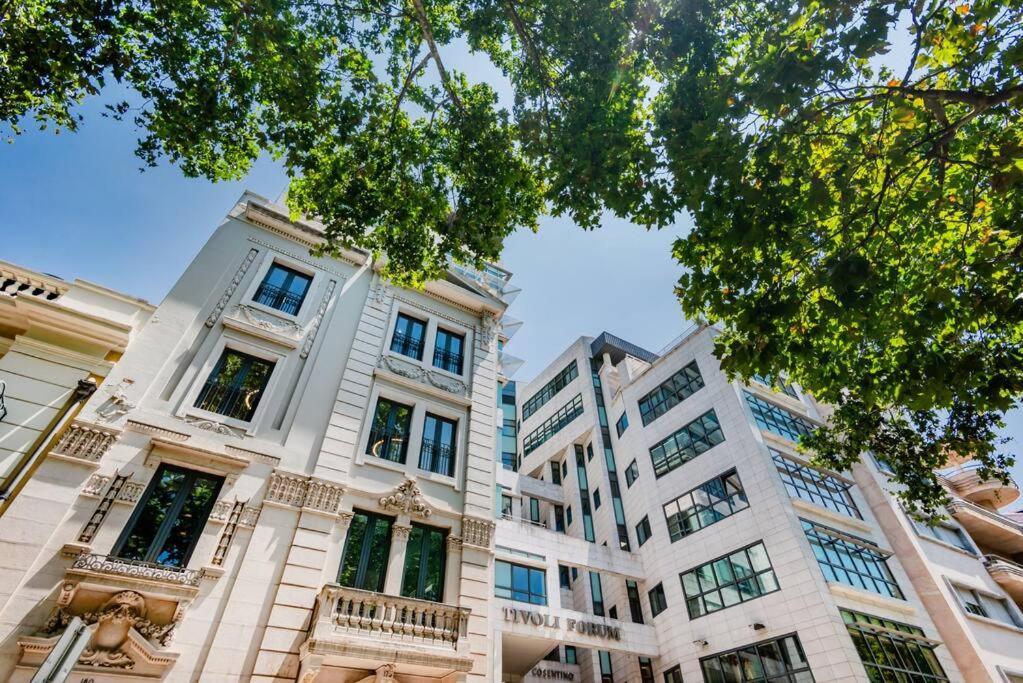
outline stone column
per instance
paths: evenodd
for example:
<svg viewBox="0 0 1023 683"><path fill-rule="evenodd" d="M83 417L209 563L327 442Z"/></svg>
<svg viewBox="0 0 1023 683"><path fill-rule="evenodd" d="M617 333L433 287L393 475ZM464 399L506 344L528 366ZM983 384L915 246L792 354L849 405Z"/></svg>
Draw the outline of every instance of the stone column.
<svg viewBox="0 0 1023 683"><path fill-rule="evenodd" d="M395 523L392 527L391 548L385 578L383 593L389 595L400 595L404 566L404 562L411 526Z"/></svg>
<svg viewBox="0 0 1023 683"><path fill-rule="evenodd" d="M459 592L461 569L461 561L462 539L456 536L448 536L447 541L447 551L445 567L443 597L443 601L449 604L456 604L456 598Z"/></svg>

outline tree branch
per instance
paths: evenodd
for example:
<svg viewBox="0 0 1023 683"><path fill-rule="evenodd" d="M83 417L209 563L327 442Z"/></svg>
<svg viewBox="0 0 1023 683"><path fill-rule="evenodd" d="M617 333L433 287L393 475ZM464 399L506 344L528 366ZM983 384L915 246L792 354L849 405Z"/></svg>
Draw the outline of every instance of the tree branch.
<svg viewBox="0 0 1023 683"><path fill-rule="evenodd" d="M441 58L433 34L429 19L421 0L410 0L414 10L416 18L440 76L443 86L451 98L453 103L464 113L465 108L460 98L450 82L450 78Z"/></svg>

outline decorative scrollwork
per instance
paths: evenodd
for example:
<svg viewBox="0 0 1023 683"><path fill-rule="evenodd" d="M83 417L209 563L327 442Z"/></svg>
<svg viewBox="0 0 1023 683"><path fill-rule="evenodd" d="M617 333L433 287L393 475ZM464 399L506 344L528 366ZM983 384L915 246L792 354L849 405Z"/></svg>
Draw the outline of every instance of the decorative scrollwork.
<svg viewBox="0 0 1023 683"><path fill-rule="evenodd" d="M215 324L254 260L258 252L256 248L250 248L231 281L225 290L206 320L205 325L210 328Z"/></svg>
<svg viewBox="0 0 1023 683"><path fill-rule="evenodd" d="M83 553L76 558L72 566L72 570L80 570L110 575L125 576L168 583L185 586L198 586L202 574L201 570L174 567L89 553Z"/></svg>
<svg viewBox="0 0 1023 683"><path fill-rule="evenodd" d="M53 454L79 459L90 462L98 462L117 439L117 432L77 422L71 425L61 436L57 444L52 450Z"/></svg>
<svg viewBox="0 0 1023 683"><path fill-rule="evenodd" d="M408 478L390 494L379 499L379 504L386 509L391 509L406 514L428 517L432 514L433 510L426 502L423 494L414 479Z"/></svg>

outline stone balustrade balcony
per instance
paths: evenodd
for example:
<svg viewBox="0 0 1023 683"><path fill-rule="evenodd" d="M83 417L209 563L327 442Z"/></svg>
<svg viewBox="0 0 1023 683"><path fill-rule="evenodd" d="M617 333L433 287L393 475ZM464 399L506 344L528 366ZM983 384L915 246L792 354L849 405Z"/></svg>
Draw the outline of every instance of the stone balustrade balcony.
<svg viewBox="0 0 1023 683"><path fill-rule="evenodd" d="M306 668L367 668L373 671L377 665L395 664L395 673L407 673L438 679L454 673L470 671L472 665L467 634L467 626L470 610L459 606L368 591L328 584L319 593L308 637L302 648Z"/></svg>
<svg viewBox="0 0 1023 683"><path fill-rule="evenodd" d="M985 555L984 563L990 575L1013 599L1019 605L1023 606L1023 565L1006 558L996 555Z"/></svg>

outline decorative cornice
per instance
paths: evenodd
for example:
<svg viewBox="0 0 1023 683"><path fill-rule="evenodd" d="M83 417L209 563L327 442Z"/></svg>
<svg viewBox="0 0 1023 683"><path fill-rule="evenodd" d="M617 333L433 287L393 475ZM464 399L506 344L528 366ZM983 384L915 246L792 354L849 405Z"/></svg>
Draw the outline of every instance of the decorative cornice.
<svg viewBox="0 0 1023 683"><path fill-rule="evenodd" d="M463 539L457 536L449 535L446 540L446 543L448 552L460 552L462 548L463 543Z"/></svg>
<svg viewBox="0 0 1023 683"><path fill-rule="evenodd" d="M205 321L206 327L212 327L220 317L224 309L229 302L235 291L247 272L258 253L258 249L250 248L236 272L234 276L215 306Z"/></svg>
<svg viewBox="0 0 1023 683"><path fill-rule="evenodd" d="M317 269L325 271L342 279L347 280L348 276L331 268L322 262L315 262L296 253L288 251L266 241L260 239L256 237L250 236L247 241L266 247L275 252L294 260L305 264ZM341 255L335 257L340 261L349 265L357 267L362 265L354 260ZM275 231L275 233L291 238L291 236ZM265 224L260 227L267 227Z"/></svg>
<svg viewBox="0 0 1023 683"><path fill-rule="evenodd" d="M305 331L302 326L291 320L283 318L245 303L241 303L234 306L224 318L225 325L247 332L290 348L297 347Z"/></svg>
<svg viewBox="0 0 1023 683"><path fill-rule="evenodd" d="M422 303L396 292L394 298L416 309L427 312L435 316L443 318L458 325L462 326L466 325L465 321L455 317L450 314L439 309L425 305ZM456 302L449 300L432 292L425 295L436 299L459 310L474 316L478 316L479 312Z"/></svg>
<svg viewBox="0 0 1023 683"><path fill-rule="evenodd" d="M244 433L242 430L228 426L222 423L198 416L187 415L182 418L184 422L204 431L209 431L214 433L237 438L244 438Z"/></svg>
<svg viewBox="0 0 1023 683"><path fill-rule="evenodd" d="M159 437L167 440L184 442L189 439L191 435L173 430L167 428L133 419L126 420L126 428L131 431L137 432Z"/></svg>
<svg viewBox="0 0 1023 683"><path fill-rule="evenodd" d="M463 545L472 546L489 550L491 547L495 525L493 521L474 517L464 516L462 520L462 539Z"/></svg>
<svg viewBox="0 0 1023 683"><path fill-rule="evenodd" d="M238 456L247 458L255 462L260 462L275 467L279 465L281 458L277 456L246 448L230 444L225 444L225 451Z"/></svg>
<svg viewBox="0 0 1023 683"><path fill-rule="evenodd" d="M415 515L427 518L433 513L433 509L428 505L422 492L413 478L407 478L402 484L395 488L391 494L381 497L378 502L381 507L410 515Z"/></svg>
<svg viewBox="0 0 1023 683"><path fill-rule="evenodd" d="M399 524L392 524L392 541L399 542L403 542L408 540L413 527Z"/></svg>
<svg viewBox="0 0 1023 683"><path fill-rule="evenodd" d="M338 512L338 521L337 523L340 528L347 530L350 526L351 523L354 517L354 513L345 511Z"/></svg>
<svg viewBox="0 0 1023 683"><path fill-rule="evenodd" d="M75 560L70 569L102 574L114 575L185 586L198 586L201 575L201 570L171 567L149 563L132 561L114 557L88 553L79 555Z"/></svg>

